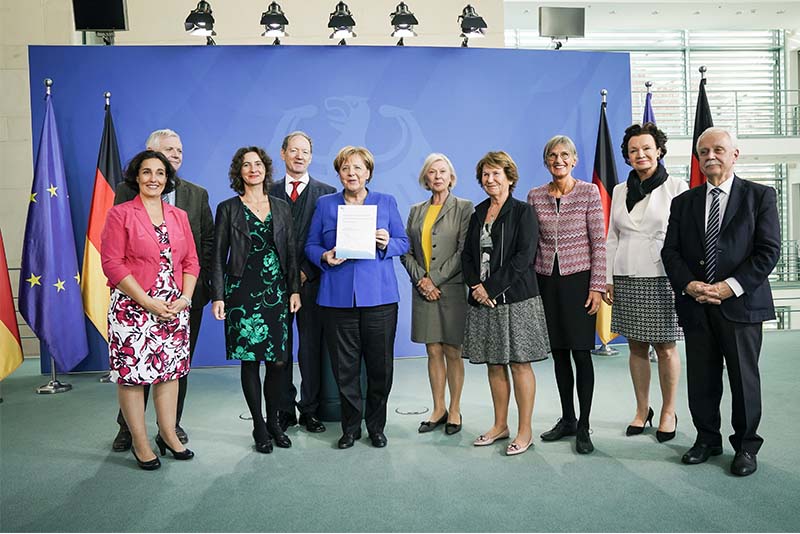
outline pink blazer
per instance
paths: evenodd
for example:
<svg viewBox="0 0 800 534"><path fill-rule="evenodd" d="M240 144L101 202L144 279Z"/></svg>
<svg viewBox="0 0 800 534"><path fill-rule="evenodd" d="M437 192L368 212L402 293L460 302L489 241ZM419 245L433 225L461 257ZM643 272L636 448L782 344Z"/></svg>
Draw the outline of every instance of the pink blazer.
<svg viewBox="0 0 800 534"><path fill-rule="evenodd" d="M101 257L103 270L108 280L108 286L115 287L125 276L132 275L142 288L147 292L156 281L159 269L160 249L153 226L142 202L138 194L133 200L116 205L109 210L101 236ZM163 202L163 210L170 242L175 281L182 291L183 272L198 276L200 269L193 237L186 212Z"/></svg>

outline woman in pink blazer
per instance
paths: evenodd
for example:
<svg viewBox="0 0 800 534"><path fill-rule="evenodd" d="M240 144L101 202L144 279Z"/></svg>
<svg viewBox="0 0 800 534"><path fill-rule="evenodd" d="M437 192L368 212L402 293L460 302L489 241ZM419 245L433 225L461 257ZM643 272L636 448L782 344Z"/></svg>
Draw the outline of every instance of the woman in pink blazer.
<svg viewBox="0 0 800 534"><path fill-rule="evenodd" d="M174 189L175 173L166 157L150 150L136 154L125 171L125 182L138 193L137 198L110 208L101 237L101 256L103 269L112 290L108 314L108 333L111 380L117 383L120 408L132 434L134 456L141 469L152 470L160 468L160 462L148 443L144 414L144 385L152 385L159 430L155 440L163 457L168 449L177 460L189 460L195 455L182 445L175 432L178 385L177 380L189 373L189 309L199 270L199 263L186 212L164 202L161 196Z"/></svg>

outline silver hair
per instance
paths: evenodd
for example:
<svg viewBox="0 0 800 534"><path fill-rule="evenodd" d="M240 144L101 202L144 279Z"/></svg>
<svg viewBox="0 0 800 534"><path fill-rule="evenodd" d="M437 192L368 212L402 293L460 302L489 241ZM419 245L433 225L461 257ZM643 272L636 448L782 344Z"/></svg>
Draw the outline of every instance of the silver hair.
<svg viewBox="0 0 800 534"><path fill-rule="evenodd" d="M726 135L729 139L734 149L738 149L738 139L736 134L724 128L720 127L716 127L712 126L703 131L698 138L695 148L696 150L704 136L714 134L722 134Z"/></svg>
<svg viewBox="0 0 800 534"><path fill-rule="evenodd" d="M145 144L145 148L150 148L155 150L160 144L160 139L167 137L175 137L180 140L179 134L173 130L169 129L159 129L152 132L148 137Z"/></svg>
<svg viewBox="0 0 800 534"><path fill-rule="evenodd" d="M545 166L547 166L548 160L548 153L556 146L560 144L566 145L568 149L576 159L578 155L576 145L570 137L563 135L556 135L549 140L544 147L543 152L543 162Z"/></svg>
<svg viewBox="0 0 800 534"><path fill-rule="evenodd" d="M418 178L419 183L424 189L429 190L426 180L427 173L433 164L438 161L444 161L448 167L451 177L451 182L447 189L452 189L456 186L457 178L453 164L447 156L441 153L431 153L426 158L424 162Z"/></svg>

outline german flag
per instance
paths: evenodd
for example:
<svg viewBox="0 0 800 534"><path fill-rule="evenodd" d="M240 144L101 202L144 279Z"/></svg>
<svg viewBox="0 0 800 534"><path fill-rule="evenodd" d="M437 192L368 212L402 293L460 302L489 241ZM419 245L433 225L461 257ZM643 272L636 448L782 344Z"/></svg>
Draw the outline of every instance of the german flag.
<svg viewBox="0 0 800 534"><path fill-rule="evenodd" d="M608 230L613 189L618 184L613 149L606 116L606 102L602 101L601 107L594 163L594 169L592 182L598 187L604 212L606 234ZM602 301L596 319L596 330L601 342L605 345L617 336L610 331L611 317L611 307Z"/></svg>
<svg viewBox="0 0 800 534"><path fill-rule="evenodd" d="M107 286L107 279L102 271L100 251L101 247L101 234L108 210L113 206L116 185L122 181L123 177L116 135L110 108L110 104L106 103L104 126L100 146L89 218L86 236L81 278L81 288L85 312L100 334L107 339L107 315L110 297L110 292Z"/></svg>
<svg viewBox="0 0 800 534"><path fill-rule="evenodd" d="M12 295L10 280L2 235L0 230L0 380L4 379L20 366L23 360L21 342Z"/></svg>
<svg viewBox="0 0 800 534"><path fill-rule="evenodd" d="M706 183L706 176L700 171L698 154L696 148L697 142L700 135L708 128L713 126L713 122L707 97L705 87L707 79L702 78L700 83L696 108L692 146L691 171L690 174L690 188Z"/></svg>

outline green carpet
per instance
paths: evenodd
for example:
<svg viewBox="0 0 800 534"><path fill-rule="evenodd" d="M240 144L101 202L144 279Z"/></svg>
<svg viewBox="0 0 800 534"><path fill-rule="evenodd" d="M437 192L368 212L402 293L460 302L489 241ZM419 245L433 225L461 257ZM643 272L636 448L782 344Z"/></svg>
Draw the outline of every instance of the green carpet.
<svg viewBox="0 0 800 534"><path fill-rule="evenodd" d="M537 439L533 448L519 457L504 457L505 442L478 450L470 442L491 425L492 407L484 368L467 364L463 406L464 431L452 437L438 431L420 436L415 430L423 416L403 416L395 412L431 406L425 359L397 360L387 430L388 448L373 449L366 438L344 452L334 447L341 432L334 422L324 434L310 434L295 427L288 432L295 446L264 456L253 451L250 422L238 419L246 409L240 388L238 367L192 370L184 424L197 457L188 463L165 458L160 471L139 471L130 453L112 453L109 446L116 432L116 385L100 384L96 373L65 376L74 389L64 394L45 396L32 392L47 379L38 374L38 361L31 360L1 384L4 401L0 406L0 530L7 532L101 531L105 532L406 531L614 531L627 532L800 531L800 456L800 367L797 360L800 332L766 333L761 362L764 410L760 433L765 438L756 475L742 479L728 474L732 451L726 440L725 453L700 466L682 466L680 456L695 441L686 399L685 375L680 386L678 436L668 444L659 444L649 428L643 436L626 438L623 431L633 415L634 403L625 348L618 357L595 360L596 386L592 420L594 455L576 456L573 440L546 444ZM535 435L549 429L560 413L551 360L534 365L538 384L534 417ZM723 402L723 435L730 434L728 384ZM657 413L660 400L654 368L651 398ZM149 432L156 430L152 408L148 409ZM512 405L512 427L517 423Z"/></svg>

